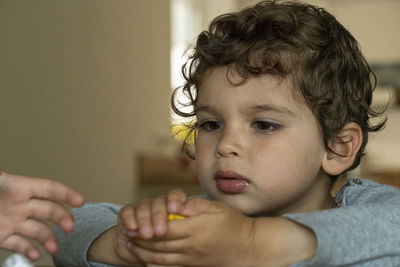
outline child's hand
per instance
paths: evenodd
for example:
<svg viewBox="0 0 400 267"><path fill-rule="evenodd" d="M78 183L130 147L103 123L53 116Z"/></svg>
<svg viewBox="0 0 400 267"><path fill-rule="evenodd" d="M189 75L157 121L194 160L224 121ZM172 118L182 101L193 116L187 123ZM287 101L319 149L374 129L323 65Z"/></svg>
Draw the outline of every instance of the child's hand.
<svg viewBox="0 0 400 267"><path fill-rule="evenodd" d="M183 266L288 266L300 261L311 260L316 250L317 242L313 231L288 219L277 217L265 217L253 218L247 217L238 211L221 202L212 201L196 198L187 201L184 207L178 213L188 217L183 220L172 221L168 223L168 231L166 235L149 240L137 238L131 240L132 244L130 250L141 260L148 263L164 266L176 265Z"/></svg>
<svg viewBox="0 0 400 267"><path fill-rule="evenodd" d="M170 192L167 197L164 196L153 199L145 199L135 204L130 204L123 207L118 214L117 239L116 250L117 255L126 263L137 262L137 257L130 251L131 245L131 240L136 238L149 239L162 236L167 233L168 214L174 214L179 212L179 210L186 201L186 195L181 189L175 189Z"/></svg>
<svg viewBox="0 0 400 267"><path fill-rule="evenodd" d="M167 197L163 196L152 199L145 199L135 204L127 205L122 208L118 216L119 224L121 227L121 232L131 237L138 236L145 239L149 239L155 236L161 236L167 233L167 228L168 214L173 214L178 213L180 208L186 201L186 195L181 189L177 189L170 191Z"/></svg>
<svg viewBox="0 0 400 267"><path fill-rule="evenodd" d="M245 260L250 259L253 255L252 247L250 244L253 238L253 232L254 220L244 215L223 203L201 199L192 199L187 201L184 208L179 211L180 214L187 216L187 218L182 220L170 221L168 224L168 231L164 236L151 239L152 240L137 238L131 240L132 244L131 251L144 262L158 265L201 266L250 266Z"/></svg>

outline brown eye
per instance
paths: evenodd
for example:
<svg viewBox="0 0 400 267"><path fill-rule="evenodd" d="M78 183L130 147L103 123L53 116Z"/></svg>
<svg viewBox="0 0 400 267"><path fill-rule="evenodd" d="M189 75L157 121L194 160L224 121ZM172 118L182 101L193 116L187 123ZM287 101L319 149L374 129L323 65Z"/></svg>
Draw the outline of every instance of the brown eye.
<svg viewBox="0 0 400 267"><path fill-rule="evenodd" d="M207 121L205 122L200 124L199 128L203 129L207 131L214 131L222 127L222 124L220 122L216 121Z"/></svg>
<svg viewBox="0 0 400 267"><path fill-rule="evenodd" d="M268 132L273 131L278 128L278 126L277 124L266 121L257 121L252 125L257 129L264 132Z"/></svg>

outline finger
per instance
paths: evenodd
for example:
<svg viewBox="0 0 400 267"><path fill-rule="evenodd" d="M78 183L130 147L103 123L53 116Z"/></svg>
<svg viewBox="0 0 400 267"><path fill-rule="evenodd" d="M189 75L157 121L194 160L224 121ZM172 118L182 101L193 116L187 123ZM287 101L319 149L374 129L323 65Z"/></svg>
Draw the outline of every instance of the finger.
<svg viewBox="0 0 400 267"><path fill-rule="evenodd" d="M185 192L180 189L172 189L174 190L170 191L167 198L168 202L168 209L169 213L178 213L179 210L186 201L187 197Z"/></svg>
<svg viewBox="0 0 400 267"><path fill-rule="evenodd" d="M59 225L62 230L66 232L69 232L73 230L74 224L72 214L64 207L57 203L46 200L36 199L31 199L28 204L29 206L29 213L30 217L49 220Z"/></svg>
<svg viewBox="0 0 400 267"><path fill-rule="evenodd" d="M122 225L128 233L131 232L135 231L138 229L138 225L136 219L135 210L135 206L132 204L130 204L125 206L119 211L118 217L119 225Z"/></svg>
<svg viewBox="0 0 400 267"><path fill-rule="evenodd" d="M154 238L150 240L136 239L131 240L131 243L144 249L162 253L182 253L189 246L187 238L178 239L172 240L167 240Z"/></svg>
<svg viewBox="0 0 400 267"><path fill-rule="evenodd" d="M185 239L191 237L194 233L195 229L197 229L198 225L204 223L202 218L198 217L199 216L194 216L192 217L188 217L182 220L178 220L170 221L168 223L168 230L166 235L162 237L160 237L160 239L165 240L174 240Z"/></svg>
<svg viewBox="0 0 400 267"><path fill-rule="evenodd" d="M34 261L38 260L40 258L40 254L36 248L35 249L34 245L24 238L20 236L16 235L11 235L1 244L2 248L21 254L25 256L31 260Z"/></svg>
<svg viewBox="0 0 400 267"><path fill-rule="evenodd" d="M199 198L193 198L188 200L182 209L178 212L182 215L187 216L192 216L199 215L203 213L217 213L222 211L222 206L223 204L217 201L205 200L207 199Z"/></svg>
<svg viewBox="0 0 400 267"><path fill-rule="evenodd" d="M29 187L31 191L32 196L36 198L56 200L64 202L76 207L83 205L84 201L82 196L77 192L71 188L59 182L41 178L27 178Z"/></svg>
<svg viewBox="0 0 400 267"><path fill-rule="evenodd" d="M28 219L21 224L16 230L17 234L27 237L31 238L37 241L45 248L47 252L51 254L56 252L57 248L57 240L52 230L46 225L38 221L32 219Z"/></svg>
<svg viewBox="0 0 400 267"><path fill-rule="evenodd" d="M165 266L154 264L146 264L146 267L163 267Z"/></svg>
<svg viewBox="0 0 400 267"><path fill-rule="evenodd" d="M151 208L152 219L153 229L156 236L160 236L164 235L167 231L167 219L168 215L167 208L167 202L165 197L159 197L152 200L150 210Z"/></svg>
<svg viewBox="0 0 400 267"><path fill-rule="evenodd" d="M136 221L138 225L139 229L139 233L141 237L147 239L152 238L154 234L151 216L151 211L150 207L151 203L151 200L147 199L145 199L141 201L136 205Z"/></svg>
<svg viewBox="0 0 400 267"><path fill-rule="evenodd" d="M146 264L154 264L164 266L170 266L181 265L179 264L181 257L182 259L182 254L178 253L162 253L149 250L142 248L141 247L136 245L132 245L131 248L132 253L138 257L141 261L146 262Z"/></svg>

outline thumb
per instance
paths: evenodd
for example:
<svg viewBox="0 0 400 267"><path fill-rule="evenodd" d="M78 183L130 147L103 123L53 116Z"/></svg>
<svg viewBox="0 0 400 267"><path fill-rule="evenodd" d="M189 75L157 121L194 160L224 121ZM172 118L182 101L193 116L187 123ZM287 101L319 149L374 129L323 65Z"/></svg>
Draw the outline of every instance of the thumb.
<svg viewBox="0 0 400 267"><path fill-rule="evenodd" d="M206 213L217 213L222 211L222 206L223 204L221 202L208 200L201 198L192 198L187 201L183 207L179 210L179 214L183 215L184 216L194 216Z"/></svg>

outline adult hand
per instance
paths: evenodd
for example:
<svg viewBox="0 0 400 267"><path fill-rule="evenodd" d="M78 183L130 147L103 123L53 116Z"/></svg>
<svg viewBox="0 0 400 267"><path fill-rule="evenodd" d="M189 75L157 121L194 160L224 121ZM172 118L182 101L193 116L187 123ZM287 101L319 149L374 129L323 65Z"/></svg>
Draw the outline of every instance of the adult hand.
<svg viewBox="0 0 400 267"><path fill-rule="evenodd" d="M26 238L31 238L38 241L50 255L57 250L57 241L55 236L49 226L39 220L48 220L59 225L62 230L66 232L72 231L74 226L73 218L69 211L58 202L62 202L77 207L81 206L84 201L82 196L72 189L58 182L40 178L33 178L10 174L0 171L0 248L13 251L24 255L34 262L41 257L35 246Z"/></svg>

